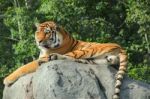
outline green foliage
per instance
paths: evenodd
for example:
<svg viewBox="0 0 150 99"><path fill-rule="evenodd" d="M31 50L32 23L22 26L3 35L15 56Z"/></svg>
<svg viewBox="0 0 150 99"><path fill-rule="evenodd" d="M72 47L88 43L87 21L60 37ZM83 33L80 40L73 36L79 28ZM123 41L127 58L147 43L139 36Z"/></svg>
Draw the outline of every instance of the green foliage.
<svg viewBox="0 0 150 99"><path fill-rule="evenodd" d="M0 50L1 55L0 58L1 62L0 63L0 87L2 90L2 79L11 72L20 66L38 57L39 52L35 44L34 37L35 28L34 25L35 22L43 22L49 20L53 20L64 27L68 32L72 34L75 38L87 41L93 41L102 43L105 42L114 42L119 44L127 50L129 58L128 67L128 73L130 77L150 83L150 67L149 69L150 63L150 25L150 2L147 0L124 0L120 1L114 0L110 1L102 0L12 0L14 1L8 0L0 0L0 41L1 39Z"/></svg>
<svg viewBox="0 0 150 99"><path fill-rule="evenodd" d="M149 83L150 83L150 67L149 69L150 63L150 45L149 41L150 37L150 10L149 12L150 7L150 3L146 0L144 1L140 1L138 2L135 0L131 1L128 1L127 4L127 13L126 22L128 29L129 32L131 37L130 38L130 46L128 47L127 48L129 56L129 60L131 63L131 65L129 65L129 74L130 76L136 78L134 79L144 80Z"/></svg>

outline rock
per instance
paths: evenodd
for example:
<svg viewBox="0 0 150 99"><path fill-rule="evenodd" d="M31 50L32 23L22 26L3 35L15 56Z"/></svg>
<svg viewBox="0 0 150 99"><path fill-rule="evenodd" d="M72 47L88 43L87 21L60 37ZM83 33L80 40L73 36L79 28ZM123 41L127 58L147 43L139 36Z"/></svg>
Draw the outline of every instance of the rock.
<svg viewBox="0 0 150 99"><path fill-rule="evenodd" d="M56 60L58 61L53 61L46 63L39 67L39 69L34 73L32 73L22 77L9 87L5 87L3 93L3 99L111 99L112 96L114 91L114 78L116 70L109 66L107 66L104 62L100 65L81 64L81 63L72 62L65 60ZM121 88L121 99L150 99L150 85L148 84L133 80L127 77L125 77L124 81L123 79L123 84Z"/></svg>

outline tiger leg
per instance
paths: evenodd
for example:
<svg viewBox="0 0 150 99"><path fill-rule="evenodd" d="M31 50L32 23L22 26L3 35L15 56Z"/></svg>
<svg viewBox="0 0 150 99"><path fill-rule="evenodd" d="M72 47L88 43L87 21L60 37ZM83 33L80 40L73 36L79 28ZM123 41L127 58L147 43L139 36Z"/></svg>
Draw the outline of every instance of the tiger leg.
<svg viewBox="0 0 150 99"><path fill-rule="evenodd" d="M4 85L8 86L14 83L17 79L26 74L30 73L35 72L37 68L38 68L41 63L49 61L48 60L48 58L43 57L41 58L40 58L37 60L31 62L27 64L22 66L8 76L4 79L4 82L3 80Z"/></svg>
<svg viewBox="0 0 150 99"><path fill-rule="evenodd" d="M5 78L3 82L4 84L4 85L8 86L14 83L17 79L26 74L31 73L36 71L36 70L39 66L40 65L43 63L47 62L51 60L62 59L72 59L73 61L73 59L63 55L55 54L55 53L48 56L50 57L42 57L37 60L31 62L27 64L22 66L12 73Z"/></svg>
<svg viewBox="0 0 150 99"><path fill-rule="evenodd" d="M67 56L56 53L53 53L48 56L49 60L49 61L56 60L66 60L66 59L70 60L74 60L74 58Z"/></svg>
<svg viewBox="0 0 150 99"><path fill-rule="evenodd" d="M8 86L13 83L20 77L26 74L33 72L37 69L39 65L38 66L38 61L36 60L34 61L33 61L19 68L11 74L4 79L3 83L7 86Z"/></svg>

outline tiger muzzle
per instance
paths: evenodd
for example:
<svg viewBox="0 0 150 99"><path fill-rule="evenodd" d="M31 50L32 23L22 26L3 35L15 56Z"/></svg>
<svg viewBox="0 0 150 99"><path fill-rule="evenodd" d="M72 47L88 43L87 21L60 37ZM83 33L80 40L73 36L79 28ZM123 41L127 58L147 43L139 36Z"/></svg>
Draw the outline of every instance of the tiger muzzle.
<svg viewBox="0 0 150 99"><path fill-rule="evenodd" d="M50 48L48 44L46 43L48 42L39 42L39 46L47 48Z"/></svg>

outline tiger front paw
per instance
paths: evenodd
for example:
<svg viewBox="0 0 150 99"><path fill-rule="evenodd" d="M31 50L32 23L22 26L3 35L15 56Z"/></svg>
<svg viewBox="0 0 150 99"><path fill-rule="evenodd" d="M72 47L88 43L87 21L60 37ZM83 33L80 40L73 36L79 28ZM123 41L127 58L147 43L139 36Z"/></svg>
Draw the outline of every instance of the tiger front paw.
<svg viewBox="0 0 150 99"><path fill-rule="evenodd" d="M40 65L49 61L60 59L62 58L62 55L60 55L56 53L53 53L51 54L49 56L41 57L38 59L39 66Z"/></svg>
<svg viewBox="0 0 150 99"><path fill-rule="evenodd" d="M40 57L38 60L38 62L44 63L50 61L59 59L59 58L62 56L56 53L53 53L49 55L44 57Z"/></svg>
<svg viewBox="0 0 150 99"><path fill-rule="evenodd" d="M39 65L40 65L49 61L58 60L66 60L66 59L74 61L75 59L71 57L59 54L55 53L53 53L49 55L48 56L39 58L38 61Z"/></svg>
<svg viewBox="0 0 150 99"><path fill-rule="evenodd" d="M53 53L54 54L50 54L49 57L49 61L54 60L56 60L60 57L59 54Z"/></svg>
<svg viewBox="0 0 150 99"><path fill-rule="evenodd" d="M15 81L15 80L10 79L9 76L5 78L3 82L3 83L5 86L9 86L13 84Z"/></svg>
<svg viewBox="0 0 150 99"><path fill-rule="evenodd" d="M55 53L53 53L49 55L49 61L53 60L57 60L62 59L60 60L68 59L72 59L72 58L67 56Z"/></svg>

